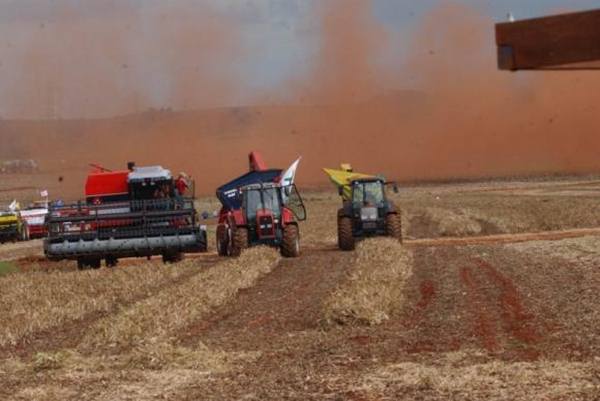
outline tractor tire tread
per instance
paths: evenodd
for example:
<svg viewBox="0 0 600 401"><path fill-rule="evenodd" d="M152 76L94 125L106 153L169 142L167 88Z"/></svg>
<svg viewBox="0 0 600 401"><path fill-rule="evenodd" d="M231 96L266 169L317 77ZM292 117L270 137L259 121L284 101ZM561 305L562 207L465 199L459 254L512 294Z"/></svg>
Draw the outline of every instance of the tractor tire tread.
<svg viewBox="0 0 600 401"><path fill-rule="evenodd" d="M353 235L352 225L352 221L350 217L343 216L338 219L338 244L340 249L346 251L350 251L355 249L355 239Z"/></svg>
<svg viewBox="0 0 600 401"><path fill-rule="evenodd" d="M233 232L232 245L230 255L236 257L240 256L243 250L248 248L248 240L249 236L248 229L244 227L237 227Z"/></svg>
<svg viewBox="0 0 600 401"><path fill-rule="evenodd" d="M402 230L401 213L391 213L386 216L386 231L388 236L397 239L401 244L403 241L402 234Z"/></svg>
<svg viewBox="0 0 600 401"><path fill-rule="evenodd" d="M294 257L298 257L300 253L299 234L299 230L297 226L293 224L289 224L283 228L283 235L281 247L281 252L282 256L290 258Z"/></svg>

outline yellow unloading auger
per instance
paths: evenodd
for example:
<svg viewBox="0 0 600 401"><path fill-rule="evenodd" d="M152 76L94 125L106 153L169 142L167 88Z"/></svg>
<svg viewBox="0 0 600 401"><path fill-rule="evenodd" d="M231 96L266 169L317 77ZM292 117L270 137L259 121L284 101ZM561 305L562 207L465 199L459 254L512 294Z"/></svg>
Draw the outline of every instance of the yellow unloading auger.
<svg viewBox="0 0 600 401"><path fill-rule="evenodd" d="M386 185L393 185L394 192L398 193L397 184L384 181L384 177L354 172L350 164L342 164L340 169L323 169L333 183L337 186L344 205L338 211L338 244L341 250L353 250L357 239L376 236L389 236L397 239L402 243L401 215L400 211L386 195Z"/></svg>
<svg viewBox="0 0 600 401"><path fill-rule="evenodd" d="M352 189L351 185L352 181L362 179L375 179L376 177L372 175L357 173L353 172L353 170L350 164L341 164L340 170L324 168L324 172L328 175L331 181L339 188L341 188L340 193L344 200L344 201L348 201L352 199Z"/></svg>

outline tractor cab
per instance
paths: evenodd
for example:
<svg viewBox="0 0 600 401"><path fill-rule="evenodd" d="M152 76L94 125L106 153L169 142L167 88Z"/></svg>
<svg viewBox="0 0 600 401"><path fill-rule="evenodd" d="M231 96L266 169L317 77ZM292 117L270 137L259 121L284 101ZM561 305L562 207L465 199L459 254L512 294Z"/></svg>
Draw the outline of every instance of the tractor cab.
<svg viewBox="0 0 600 401"><path fill-rule="evenodd" d="M386 183L382 178L376 177L370 178L362 178L354 180L350 183L352 192L351 199L346 206L346 208L352 208L347 213L354 216L355 220L354 229L364 235L375 235L385 233L385 219L390 208L390 204L387 199L386 194Z"/></svg>
<svg viewBox="0 0 600 401"><path fill-rule="evenodd" d="M291 221L292 214L298 222L306 219L306 211L295 185L287 186L284 187L275 183L263 183L246 186L241 189L242 205L242 210L251 235L254 233L259 240L274 240L279 241L282 236L282 221Z"/></svg>
<svg viewBox="0 0 600 401"><path fill-rule="evenodd" d="M245 215L247 224L251 231L255 231L258 238L263 239L274 239L276 236L276 226L282 215L282 208L283 200L281 194L281 187L274 184L259 184L246 187L242 189L242 209Z"/></svg>
<svg viewBox="0 0 600 401"><path fill-rule="evenodd" d="M352 182L352 202L354 206L359 208L366 207L380 207L386 202L385 191L385 183L379 179L360 179Z"/></svg>

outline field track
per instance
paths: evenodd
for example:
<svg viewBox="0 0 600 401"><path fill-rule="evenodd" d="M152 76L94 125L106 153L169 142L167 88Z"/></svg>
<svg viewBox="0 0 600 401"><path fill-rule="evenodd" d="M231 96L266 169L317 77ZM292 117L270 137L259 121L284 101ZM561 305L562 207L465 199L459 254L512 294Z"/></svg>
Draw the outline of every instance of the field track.
<svg viewBox="0 0 600 401"><path fill-rule="evenodd" d="M449 246L462 246L492 244L503 244L545 240L550 241L589 236L600 236L600 228L583 228L581 229L575 229L551 231L532 233L505 234L462 237L447 237L406 240L405 244L412 247Z"/></svg>

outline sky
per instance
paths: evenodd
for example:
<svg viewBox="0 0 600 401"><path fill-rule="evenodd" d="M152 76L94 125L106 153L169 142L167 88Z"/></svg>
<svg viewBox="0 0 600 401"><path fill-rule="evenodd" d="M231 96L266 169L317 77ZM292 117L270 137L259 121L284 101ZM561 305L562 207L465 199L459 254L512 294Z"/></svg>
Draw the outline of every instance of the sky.
<svg viewBox="0 0 600 401"><path fill-rule="evenodd" d="M0 0L0 118L44 119L49 118L97 118L137 112L150 108L188 109L240 105L267 101L275 90L309 74L317 56L322 37L316 10L329 0ZM409 46L405 39L418 28L420 21L432 10L447 0L363 0L371 3L374 18L388 29L395 32L398 39L396 58L402 58ZM600 0L452 0L473 8L497 21L505 20L508 12L520 19L566 10L573 11L600 7Z"/></svg>

